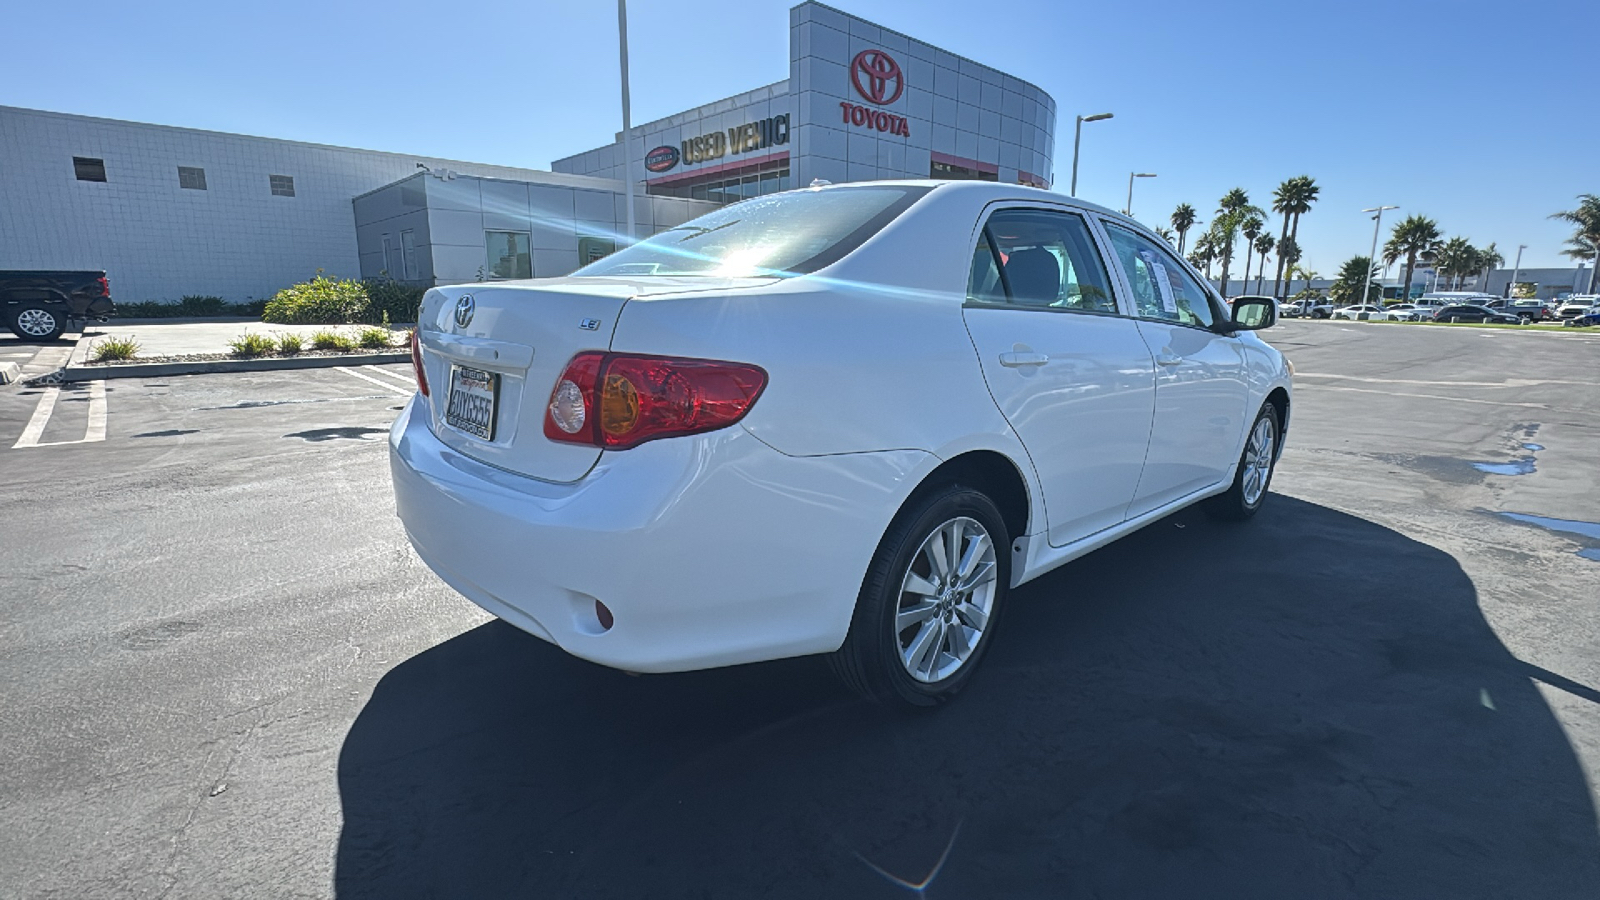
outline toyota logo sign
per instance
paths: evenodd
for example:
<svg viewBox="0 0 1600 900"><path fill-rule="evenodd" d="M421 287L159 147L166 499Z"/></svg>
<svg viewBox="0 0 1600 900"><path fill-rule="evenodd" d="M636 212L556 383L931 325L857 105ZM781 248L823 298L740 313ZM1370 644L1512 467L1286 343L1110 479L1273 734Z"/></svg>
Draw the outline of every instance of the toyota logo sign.
<svg viewBox="0 0 1600 900"><path fill-rule="evenodd" d="M459 328L466 328L472 321L475 311L475 300L470 294L465 294L458 299L454 314L454 320Z"/></svg>
<svg viewBox="0 0 1600 900"><path fill-rule="evenodd" d="M902 94L904 87L904 79L898 63L884 51L877 49L868 49L857 54L850 65L850 76L855 89L863 98L876 105L888 105L894 103ZM894 85L890 92L890 82Z"/></svg>

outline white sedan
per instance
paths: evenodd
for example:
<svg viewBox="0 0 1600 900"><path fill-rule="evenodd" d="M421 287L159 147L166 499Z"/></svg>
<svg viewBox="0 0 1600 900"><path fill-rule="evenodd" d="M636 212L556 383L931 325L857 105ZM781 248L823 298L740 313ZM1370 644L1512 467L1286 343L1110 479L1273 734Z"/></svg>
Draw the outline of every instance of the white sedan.
<svg viewBox="0 0 1600 900"><path fill-rule="evenodd" d="M1368 304L1339 307L1332 312L1332 319L1342 319L1354 321L1385 321L1395 318L1384 307Z"/></svg>
<svg viewBox="0 0 1600 900"><path fill-rule="evenodd" d="M1229 520L1250 517L1264 501L1289 417L1291 381L1286 359L1251 332L1276 320L1270 300L1240 300L1231 311L1159 236L1119 214L1044 190L990 183L916 181L825 186L749 199L650 238L563 278L436 288L426 293L412 347L420 388L391 429L390 450L398 513L418 554L446 582L491 613L582 658L629 671L665 673L826 652L849 684L868 695L925 706L949 698L973 677L1013 588L1191 503Z"/></svg>

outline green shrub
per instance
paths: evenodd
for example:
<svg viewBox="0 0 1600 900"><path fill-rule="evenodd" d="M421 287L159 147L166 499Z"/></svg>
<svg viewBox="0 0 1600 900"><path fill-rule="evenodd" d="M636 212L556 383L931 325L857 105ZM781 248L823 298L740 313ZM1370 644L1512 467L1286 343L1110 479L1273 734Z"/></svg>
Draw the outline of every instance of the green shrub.
<svg viewBox="0 0 1600 900"><path fill-rule="evenodd" d="M200 317L213 317L223 315L230 305L223 298L209 295L184 295L176 305L180 311L178 315Z"/></svg>
<svg viewBox="0 0 1600 900"><path fill-rule="evenodd" d="M298 334L290 333L283 333L278 336L277 345L279 352L285 355L296 355L303 351L303 344L302 339Z"/></svg>
<svg viewBox="0 0 1600 900"><path fill-rule="evenodd" d="M128 360L134 358L141 347L137 341L131 338L117 338L111 337L92 345L91 354L93 361L100 362L115 360Z"/></svg>
<svg viewBox="0 0 1600 900"><path fill-rule="evenodd" d="M416 321L422 298L428 288L409 285L386 278L376 278L363 281L370 301L369 316L361 321L374 322L386 314L393 322L412 323Z"/></svg>
<svg viewBox="0 0 1600 900"><path fill-rule="evenodd" d="M228 345L233 355L248 358L260 356L273 351L277 345L273 339L265 335L247 332L239 337L229 341Z"/></svg>
<svg viewBox="0 0 1600 900"><path fill-rule="evenodd" d="M158 318L236 316L259 317L264 305L262 301L252 301L244 303L229 303L218 298L189 296L176 303L158 302L117 302L115 309L116 315L123 318Z"/></svg>
<svg viewBox="0 0 1600 900"><path fill-rule="evenodd" d="M364 285L359 281L344 279L332 279L320 274L312 280L283 289L265 303L262 321L279 324L339 324L364 321L370 313L371 303Z"/></svg>
<svg viewBox="0 0 1600 900"><path fill-rule="evenodd" d="M355 350L357 346L356 341L349 336L331 329L325 329L314 332L311 338L313 350L332 350L347 352Z"/></svg>
<svg viewBox="0 0 1600 900"><path fill-rule="evenodd" d="M355 338L358 345L364 349L385 349L391 347L393 343L393 336L389 328L378 326L366 326L358 331Z"/></svg>

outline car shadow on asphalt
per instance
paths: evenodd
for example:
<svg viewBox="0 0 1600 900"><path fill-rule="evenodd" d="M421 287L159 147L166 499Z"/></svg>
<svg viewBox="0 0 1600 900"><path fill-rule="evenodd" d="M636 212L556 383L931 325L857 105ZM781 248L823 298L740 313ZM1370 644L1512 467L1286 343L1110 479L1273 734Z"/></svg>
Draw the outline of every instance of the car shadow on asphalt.
<svg viewBox="0 0 1600 900"><path fill-rule="evenodd" d="M340 897L902 897L931 876L927 897L1579 897L1600 883L1600 845L1589 787L1562 729L1530 679L1544 672L1513 658L1480 615L1474 586L1452 557L1376 524L1276 494L1252 523L1225 527L1186 510L1016 591L984 672L958 700L936 712L902 713L850 699L815 658L680 675L632 677L581 662L496 621L409 658L383 678L347 736L337 770L344 815L334 885ZM1593 688L1571 682L1554 686L1594 701Z"/></svg>

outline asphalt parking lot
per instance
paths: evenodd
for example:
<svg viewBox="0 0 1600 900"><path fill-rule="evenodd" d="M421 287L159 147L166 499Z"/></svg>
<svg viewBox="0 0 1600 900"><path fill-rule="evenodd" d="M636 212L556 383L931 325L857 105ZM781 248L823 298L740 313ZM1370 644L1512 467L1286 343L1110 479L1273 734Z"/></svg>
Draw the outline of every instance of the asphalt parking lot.
<svg viewBox="0 0 1600 900"><path fill-rule="evenodd" d="M981 676L956 703L930 714L900 714L851 699L816 658L681 675L632 677L575 660L484 615L437 580L409 550L393 513L384 435L411 385L407 366L116 380L60 388L0 387L0 895L6 897L907 897L921 884L926 897L1595 897L1600 878L1600 335L1288 321L1265 333L1299 370L1286 450L1262 514L1240 526L1184 511L1018 590Z"/></svg>

